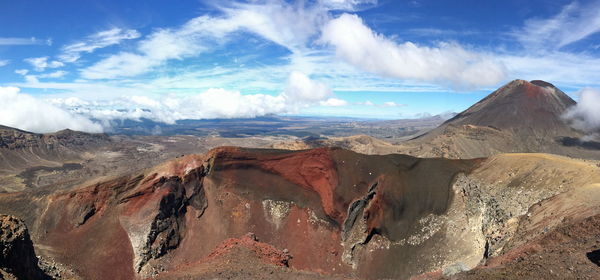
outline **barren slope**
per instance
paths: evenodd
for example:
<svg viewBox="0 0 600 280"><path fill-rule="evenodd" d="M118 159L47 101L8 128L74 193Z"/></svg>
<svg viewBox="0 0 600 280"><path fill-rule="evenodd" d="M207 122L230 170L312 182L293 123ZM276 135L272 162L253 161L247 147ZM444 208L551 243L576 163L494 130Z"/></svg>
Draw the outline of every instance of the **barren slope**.
<svg viewBox="0 0 600 280"><path fill-rule="evenodd" d="M538 217L543 217L545 227L553 228L565 217L581 218L598 214L594 200L568 199L568 206L582 211L562 211L563 215L547 215L548 211L564 203L562 196L596 189L589 187L600 182L599 162L589 162L542 154L498 155L485 160L420 159L402 155L367 156L340 149L324 148L304 151L256 150L236 148L219 148L205 155L192 155L179 158L143 172L52 194L31 191L0 195L0 212L12 214L24 219L31 230L38 254L62 264L84 279L93 278L134 279L156 275L171 278L189 274L214 276L229 269L226 263L234 261L240 270L229 276L242 278L253 275L251 267L262 266L280 276L290 273L299 277L323 277L316 273L373 279L386 278L405 278L458 266L471 268L492 257L499 256L522 245L517 241L540 235ZM238 238L252 231L266 247L250 242L219 257L214 265L207 265L206 258L228 238ZM256 250L246 248L266 248L269 256L287 249L292 256L288 263L293 270L274 268L268 262L265 267L252 256Z"/></svg>

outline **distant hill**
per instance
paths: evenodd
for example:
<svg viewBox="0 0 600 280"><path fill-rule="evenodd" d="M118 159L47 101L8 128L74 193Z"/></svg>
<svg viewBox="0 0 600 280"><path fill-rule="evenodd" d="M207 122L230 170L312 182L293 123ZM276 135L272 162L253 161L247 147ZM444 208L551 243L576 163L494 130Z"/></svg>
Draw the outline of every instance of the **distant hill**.
<svg viewBox="0 0 600 280"><path fill-rule="evenodd" d="M111 141L108 135L104 134L93 134L75 131L67 129L53 133L45 134L38 134L0 125L0 156L2 159L0 162L0 172L8 170L13 171L35 166L44 165L48 166L57 165L62 165L63 162L70 159L77 159L81 158L81 153L107 144Z"/></svg>

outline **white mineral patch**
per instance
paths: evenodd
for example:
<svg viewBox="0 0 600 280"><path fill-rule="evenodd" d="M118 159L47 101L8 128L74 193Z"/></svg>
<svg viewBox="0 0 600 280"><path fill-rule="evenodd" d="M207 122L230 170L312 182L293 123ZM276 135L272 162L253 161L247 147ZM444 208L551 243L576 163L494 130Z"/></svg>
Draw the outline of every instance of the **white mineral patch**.
<svg viewBox="0 0 600 280"><path fill-rule="evenodd" d="M289 213L291 206L292 202L283 201L267 200L263 200L262 203L263 209L265 214L265 218L270 222L275 225L276 229L280 228L284 219L286 218Z"/></svg>

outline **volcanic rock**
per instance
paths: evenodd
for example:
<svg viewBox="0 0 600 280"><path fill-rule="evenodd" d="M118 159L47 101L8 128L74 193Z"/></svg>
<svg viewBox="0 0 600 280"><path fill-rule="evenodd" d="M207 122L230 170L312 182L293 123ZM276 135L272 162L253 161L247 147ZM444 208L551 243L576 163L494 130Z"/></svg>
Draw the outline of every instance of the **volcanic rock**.
<svg viewBox="0 0 600 280"><path fill-rule="evenodd" d="M0 194L0 211L21 217L30 225L33 241L42 249L38 254L71 268L83 279L131 279L151 277L174 279L188 275L218 277L219 272L236 271L231 277L265 277L257 266L280 276L286 274L310 277L405 278L453 267L460 263L461 270L468 269L520 246L519 240L540 235L538 220L545 216L545 227L552 229L563 219L600 214L594 200L566 199L575 195L593 198L600 193L593 183L600 181L597 162L586 162L544 154L519 154L497 155L488 159L456 160L438 158L424 159L403 155L364 155L337 148L323 148L299 151L268 150L222 147L203 155L189 155L172 160L150 169L53 193L28 192ZM564 215L547 215L568 204L579 210L575 212L563 211ZM260 238L258 244L252 237L238 238L250 231ZM263 256L274 256L266 263ZM272 248L287 248L286 253ZM287 253L294 256L285 262Z"/></svg>
<svg viewBox="0 0 600 280"><path fill-rule="evenodd" d="M27 229L24 222L12 216L6 215L0 215L0 278L7 279L15 278L16 279L49 279L39 267L37 258Z"/></svg>

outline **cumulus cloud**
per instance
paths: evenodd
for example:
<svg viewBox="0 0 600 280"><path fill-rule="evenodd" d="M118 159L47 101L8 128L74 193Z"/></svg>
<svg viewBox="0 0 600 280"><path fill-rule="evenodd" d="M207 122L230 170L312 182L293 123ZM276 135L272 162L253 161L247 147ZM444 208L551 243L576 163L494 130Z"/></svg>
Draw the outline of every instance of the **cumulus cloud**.
<svg viewBox="0 0 600 280"><path fill-rule="evenodd" d="M102 126L82 116L78 115L72 113L26 94L22 94L18 88L14 87L0 87L0 100L3 100L0 104L0 124L7 126L29 131L41 133L53 132L67 128L80 131L93 132L103 132Z"/></svg>
<svg viewBox="0 0 600 280"><path fill-rule="evenodd" d="M315 81L311 80L309 77L302 73L297 71L293 71L289 76L286 88L285 87L284 97L291 102L309 103L313 103L327 98L332 96L332 91L325 84Z"/></svg>
<svg viewBox="0 0 600 280"><path fill-rule="evenodd" d="M323 27L321 41L335 47L336 54L345 61L364 70L382 75L391 77L429 82L440 82L459 87L487 86L496 84L506 78L504 66L485 55L467 50L457 44L449 43L441 43L436 47L430 47L420 46L410 42L399 44L384 36L376 33L363 23L362 19L356 15L342 14L341 16L330 21Z"/></svg>
<svg viewBox="0 0 600 280"><path fill-rule="evenodd" d="M575 1L565 6L564 6L560 13L550 18L536 18L528 20L521 29L515 31L513 35L526 47L547 49L552 48L558 49L585 38L600 31L600 1L593 1L585 5Z"/></svg>
<svg viewBox="0 0 600 280"><path fill-rule="evenodd" d="M67 45L62 48L62 52L59 56L59 59L64 62L75 62L80 58L82 53L91 53L98 49L121 43L121 41L139 38L141 35L138 31L131 29L112 28L112 29L102 31L91 35L80 41Z"/></svg>
<svg viewBox="0 0 600 280"><path fill-rule="evenodd" d="M64 99L57 98L49 99L50 103L82 116L101 121L106 126L110 126L111 121L128 119L139 120L143 118L165 123L172 124L179 120L188 119L249 118L271 114L295 113L302 108L316 104L324 104L328 106L343 106L345 101L334 98L331 89L322 83L311 79L303 73L294 71L289 76L284 90L279 95L256 94L244 94L240 92L218 88L211 88L207 90L193 95L179 96L172 95L156 98L141 95L127 96L112 101L97 101L91 102L72 97Z"/></svg>
<svg viewBox="0 0 600 280"><path fill-rule="evenodd" d="M563 117L575 128L589 134L593 137L600 137L600 90L591 88L587 88L578 92L579 98L578 103L566 112Z"/></svg>
<svg viewBox="0 0 600 280"><path fill-rule="evenodd" d="M0 67L2 67L7 65L11 62L8 60L0 60Z"/></svg>
<svg viewBox="0 0 600 280"><path fill-rule="evenodd" d="M45 70L47 68L56 68L64 66L64 63L63 63L59 61L48 61L48 57L46 55L45 57L29 58L25 59L25 61L29 63L33 66L35 70L40 72Z"/></svg>

